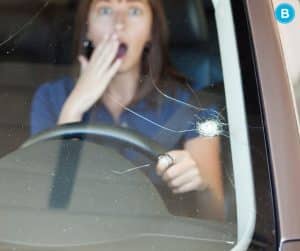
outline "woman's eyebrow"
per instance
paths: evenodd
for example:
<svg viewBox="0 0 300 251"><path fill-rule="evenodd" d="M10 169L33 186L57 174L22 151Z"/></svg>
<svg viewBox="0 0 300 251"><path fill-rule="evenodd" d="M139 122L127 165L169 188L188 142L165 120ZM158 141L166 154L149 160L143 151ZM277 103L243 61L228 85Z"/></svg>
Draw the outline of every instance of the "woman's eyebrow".
<svg viewBox="0 0 300 251"><path fill-rule="evenodd" d="M103 2L111 2L111 0L94 0L94 3Z"/></svg>
<svg viewBox="0 0 300 251"><path fill-rule="evenodd" d="M128 2L137 2L144 3L146 1L144 0L125 0ZM119 1L120 1L121 0L119 0Z"/></svg>
<svg viewBox="0 0 300 251"><path fill-rule="evenodd" d="M123 2L121 1L130 2L136 2L145 3L145 0L118 0L118 2ZM111 0L95 0L94 2L98 3L99 2L114 2Z"/></svg>

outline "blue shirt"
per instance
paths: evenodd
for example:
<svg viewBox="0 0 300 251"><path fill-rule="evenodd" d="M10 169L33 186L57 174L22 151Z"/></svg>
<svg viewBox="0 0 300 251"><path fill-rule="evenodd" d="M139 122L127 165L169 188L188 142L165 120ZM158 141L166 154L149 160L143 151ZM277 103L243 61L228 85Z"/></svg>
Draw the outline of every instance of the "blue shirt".
<svg viewBox="0 0 300 251"><path fill-rule="evenodd" d="M164 95L156 91L154 91L146 97L128 108L131 110L124 110L120 117L118 123L114 122L113 118L105 106L101 103L86 113L83 118L83 122L90 123L99 123L127 127L135 130L139 133L159 143L168 149L173 149L181 146L187 140L199 136L196 128L197 122L207 119L216 114L215 110L212 107L200 109L187 104L191 104L192 93L182 88L178 88L174 93L172 97ZM65 102L74 87L74 80L68 77L65 77L61 79L41 85L36 92L32 103L31 116L31 135L33 135L56 126L60 113ZM151 106L148 101L152 98L158 98L157 106Z"/></svg>

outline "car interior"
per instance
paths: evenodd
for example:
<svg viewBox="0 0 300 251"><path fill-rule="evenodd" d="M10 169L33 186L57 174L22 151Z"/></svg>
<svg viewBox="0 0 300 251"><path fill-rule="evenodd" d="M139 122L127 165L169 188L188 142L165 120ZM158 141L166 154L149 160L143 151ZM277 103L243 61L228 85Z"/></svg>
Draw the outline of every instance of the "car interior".
<svg viewBox="0 0 300 251"><path fill-rule="evenodd" d="M75 76L78 68L76 57L73 52L76 45L73 40L75 31L76 16L79 0L55 0L51 1L33 0L21 0L0 1L0 70L1 74L0 85L0 133L0 156L4 156L16 149L30 137L30 112L33 95L40 84L57 79L65 75ZM170 32L170 46L169 51L172 64L179 72L184 74L189 79L189 83L195 92L199 93L199 97L206 102L214 103L219 102L223 105L224 94L222 80L222 72L219 53L217 33L214 15L214 10L210 0L164 0L163 3L166 11ZM226 196L226 216L229 221L235 218L235 211L232 207L234 199L232 188L226 177L232 177L231 169L227 168L224 175ZM223 142L223 159L224 163L230 163L228 145Z"/></svg>
<svg viewBox="0 0 300 251"><path fill-rule="evenodd" d="M0 4L0 109L0 158L15 150L25 142L30 136L30 112L33 95L37 88L43 83L60 78L65 75L76 76L78 70L77 57L73 52L76 47L74 40L76 17L77 9L81 0L2 0ZM163 0L170 30L170 39L169 50L171 61L176 69L187 77L193 90L209 103L220 102L219 106L224 106L224 96L222 72L219 52L217 31L214 16L214 10L210 0ZM234 195L232 184L225 178L226 221L235 222ZM230 157L227 140L223 152L225 165L230 166ZM232 175L229 167L224 176Z"/></svg>
<svg viewBox="0 0 300 251"><path fill-rule="evenodd" d="M76 70L76 55L71 54L75 45L73 41L75 17L78 0L56 0L52 1L32 0L21 1L15 0L11 1L0 1L0 70L1 74L0 85L0 115L0 156L7 154L22 144L29 136L29 120L31 101L34 93L38 86L48 81L54 80L64 75L73 75ZM163 0L170 28L170 55L173 65L190 80L190 84L194 90L199 90L222 82L222 73L218 51L217 36L214 20L214 12L210 1L192 0L183 1Z"/></svg>

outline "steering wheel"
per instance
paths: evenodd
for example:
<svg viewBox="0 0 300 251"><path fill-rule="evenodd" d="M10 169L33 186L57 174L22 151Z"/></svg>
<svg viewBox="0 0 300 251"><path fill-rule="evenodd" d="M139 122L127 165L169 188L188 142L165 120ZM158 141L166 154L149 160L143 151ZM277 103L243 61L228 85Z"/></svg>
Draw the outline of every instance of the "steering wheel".
<svg viewBox="0 0 300 251"><path fill-rule="evenodd" d="M160 244L162 249L182 250L183 246L177 245L186 239L179 236L188 236L197 242L197 248L202 245L206 251L208 246L205 240L224 240L223 243L209 243L210 247L224 245L223 250L228 249L227 240L234 240L232 225L220 224L189 218L187 219L171 215L160 195L146 176L141 172L134 172L129 175L119 175L112 172L112 167L129 168L133 165L113 150L102 145L88 144L82 145L80 141L60 140L86 136L95 136L105 140L112 141L130 146L156 160L158 155L167 152L160 145L129 129L103 125L85 125L76 123L61 126L41 133L33 137L23 144L21 148L1 159L0 166L1 176L4 181L0 194L0 203L7 206L0 210L0 225L10 225L3 233L4 238L24 243L28 246L35 244L34 240L38 240L42 247L83 246L82 250L91 243L112 243L117 242L121 245L113 250L124 250L124 242L132 245L131 250L140 250L146 239ZM54 207L47 205L53 197L54 202L66 201L67 207ZM75 169L76 176L68 175L69 170ZM22 232L18 233L17 229L26 229L26 236ZM18 201L19 208L15 204L11 207L13 200ZM71 228L62 235L62 230ZM68 187L72 188L69 196ZM12 191L8 197L7 191ZM168 237L165 241L161 240Z"/></svg>
<svg viewBox="0 0 300 251"><path fill-rule="evenodd" d="M62 138L66 139L87 136L95 136L103 139L109 141L115 141L120 144L130 146L143 153L152 159L156 160L158 156L168 151L162 147L162 146L151 140L141 135L130 129L100 124L94 125L88 125L81 123L71 123L54 128L41 133L31 138L24 143L20 148L25 148L41 141Z"/></svg>
<svg viewBox="0 0 300 251"><path fill-rule="evenodd" d="M27 159L31 158L33 152L38 151L40 155L44 155L44 152L48 152L50 156L48 161L40 159L35 166L45 165L44 169L51 169L54 161L56 168L55 175L53 179L53 187L52 192L53 196L50 196L50 206L56 208L63 208L68 205L77 171L78 166L84 166L83 170L87 170L81 172L88 172L88 168L96 166L95 163L101 163L101 174L97 173L95 176L111 177L109 184L121 184L124 180L125 184L127 179L114 175L111 178L112 167L118 168L119 167L130 169L134 164L117 154L117 152L112 151L105 145L105 141L115 143L119 146L128 146L148 157L152 160L156 162L159 155L163 154L167 151L158 144L151 140L141 135L130 129L100 124L89 125L81 123L73 123L60 126L41 133L31 138L21 146L20 151L31 152ZM85 151L80 141L71 141L67 139L79 138L80 139L88 136L96 137L101 139L99 146L96 149L90 144L85 145ZM135 173L135 179L140 183L153 186L148 178L140 173ZM83 164L78 159L79 154L82 159L89 159L88 163ZM60 190L69 191L63 200L61 194ZM113 197L117 197L119 192L111 188L112 193L116 192ZM72 185L66 184L65 180L71 181ZM149 193L155 194L150 188L146 189L153 192ZM99 171L91 170L95 173ZM145 197L151 197L149 194ZM58 154L56 149L59 149ZM117 173L118 171L112 172Z"/></svg>

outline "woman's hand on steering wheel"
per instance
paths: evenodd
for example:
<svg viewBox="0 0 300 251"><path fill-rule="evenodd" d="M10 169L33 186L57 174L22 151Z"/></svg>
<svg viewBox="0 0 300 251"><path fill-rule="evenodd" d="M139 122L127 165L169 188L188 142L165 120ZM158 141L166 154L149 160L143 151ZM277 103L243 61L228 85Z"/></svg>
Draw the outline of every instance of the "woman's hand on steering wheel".
<svg viewBox="0 0 300 251"><path fill-rule="evenodd" d="M119 46L118 36L114 34L105 37L102 43L97 46L89 62L83 55L79 56L79 61L81 65L81 74L73 90L64 105L59 119L58 124L61 124L80 121L83 114L93 106L101 97L114 76L117 72L121 65L122 59L116 57Z"/></svg>
<svg viewBox="0 0 300 251"><path fill-rule="evenodd" d="M162 177L162 178L168 185L171 190L176 194L180 193L184 193L192 191L201 191L206 188L206 184L203 180L200 173L199 168L189 152L186 150L178 150L174 151L169 151L166 155L172 158L172 163L168 163L160 158L157 165L156 170L158 175Z"/></svg>

